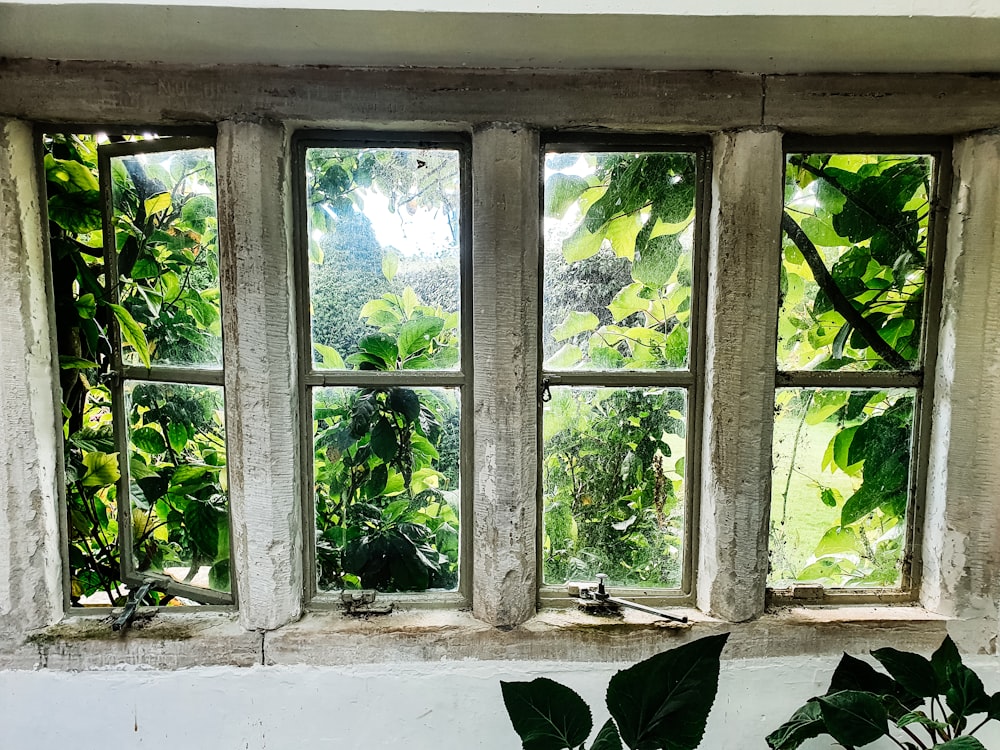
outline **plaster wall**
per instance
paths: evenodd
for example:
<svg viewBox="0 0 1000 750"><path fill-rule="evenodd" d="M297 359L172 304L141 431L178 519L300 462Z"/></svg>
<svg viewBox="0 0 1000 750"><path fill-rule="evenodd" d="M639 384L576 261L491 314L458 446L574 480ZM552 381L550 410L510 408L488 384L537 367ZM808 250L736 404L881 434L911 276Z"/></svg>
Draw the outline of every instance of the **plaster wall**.
<svg viewBox="0 0 1000 750"><path fill-rule="evenodd" d="M339 750L368 750L372 748L511 750L519 745L503 707L499 681L548 676L576 689L593 708L595 727L605 722L604 691L612 674L622 665L599 663L445 661L437 663L339 667L259 667L247 669L201 668L168 672L113 668L101 672L63 673L45 671L28 673L0 672L0 715L4 728L3 747L37 749L63 747L72 739L76 747L100 747L105 750L142 747L154 750L183 747L189 750L274 750L333 747ZM706 750L765 750L764 738L810 696L824 691L837 658L798 657L773 660L723 661L719 692L702 746ZM1000 690L1000 676L991 657L977 657L966 661L982 675L988 690ZM1000 746L1000 734L995 725L977 735L991 748ZM804 750L824 750L837 746L827 737L804 744ZM870 745L875 750L893 745ZM38 709L46 707L43 721Z"/></svg>

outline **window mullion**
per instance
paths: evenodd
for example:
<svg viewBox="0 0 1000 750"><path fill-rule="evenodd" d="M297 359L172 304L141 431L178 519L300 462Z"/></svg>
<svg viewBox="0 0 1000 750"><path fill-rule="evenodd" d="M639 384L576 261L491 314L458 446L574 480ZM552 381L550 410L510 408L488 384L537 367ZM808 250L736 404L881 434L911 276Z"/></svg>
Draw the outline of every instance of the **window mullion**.
<svg viewBox="0 0 1000 750"><path fill-rule="evenodd" d="M287 185L284 129L272 125L226 121L219 125L218 156L219 223L224 309L226 406L231 435L228 464L232 520L234 577L239 596L241 622L247 629L273 629L297 618L301 610L303 565L302 552L302 514L299 500L297 376L293 342L294 318L289 281L293 267L286 218Z"/></svg>
<svg viewBox="0 0 1000 750"><path fill-rule="evenodd" d="M62 526L58 487L62 481L59 434L58 370L53 367L52 301L45 296L44 279L50 276L43 236L43 214L34 155L34 139L30 124L0 118L0 226L0 361L4 362L0 400L0 530L0 632L16 633L56 623L63 613L63 565L58 531Z"/></svg>
<svg viewBox="0 0 1000 750"><path fill-rule="evenodd" d="M536 554L538 519L536 504L537 472L537 346L539 217L538 134L533 130L492 123L473 134L473 310L473 337L476 365L473 382L476 425L474 443L473 611L477 617L497 626L514 626L528 619L535 611L537 576Z"/></svg>
<svg viewBox="0 0 1000 750"><path fill-rule="evenodd" d="M779 278L776 272L782 197L783 157L779 132L742 131L717 135L714 144L710 249L709 253L706 339L699 554L697 589L700 608L734 622L753 618L763 612L767 569L768 522L770 499L771 439L774 398L774 359Z"/></svg>

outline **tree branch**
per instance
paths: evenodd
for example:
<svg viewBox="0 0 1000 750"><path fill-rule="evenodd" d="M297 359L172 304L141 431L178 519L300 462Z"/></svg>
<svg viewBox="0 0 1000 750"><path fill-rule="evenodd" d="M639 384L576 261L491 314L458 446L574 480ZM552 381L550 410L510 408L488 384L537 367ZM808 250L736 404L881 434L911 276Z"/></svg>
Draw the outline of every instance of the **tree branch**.
<svg viewBox="0 0 1000 750"><path fill-rule="evenodd" d="M837 284L827 268L816 247L801 228L787 212L782 214L782 228L788 235L804 257L812 272L816 282L830 300L834 310L864 338L870 348L882 357L884 361L895 369L906 370L910 369L910 364L883 339L868 319L856 309Z"/></svg>

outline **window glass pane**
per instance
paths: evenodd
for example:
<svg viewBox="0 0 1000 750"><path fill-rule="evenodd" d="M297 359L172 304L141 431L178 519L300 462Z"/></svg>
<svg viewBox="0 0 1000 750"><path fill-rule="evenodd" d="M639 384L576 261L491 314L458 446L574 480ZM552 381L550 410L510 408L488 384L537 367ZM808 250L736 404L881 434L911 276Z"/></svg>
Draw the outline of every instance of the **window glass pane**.
<svg viewBox="0 0 1000 750"><path fill-rule="evenodd" d="M543 415L544 581L549 584L561 584L569 580L593 580L596 573L607 573L611 584L622 586L677 588L681 585L684 540L686 427L686 392L682 389L658 388L583 388L553 387Z"/></svg>
<svg viewBox="0 0 1000 750"><path fill-rule="evenodd" d="M457 150L400 148L309 148L306 153L306 197L308 221L311 322L314 367L328 369L397 370L456 369L459 362L460 262L460 220L461 208L460 155Z"/></svg>
<svg viewBox="0 0 1000 750"><path fill-rule="evenodd" d="M546 370L678 369L688 365L691 294L691 269L697 187L695 154L691 153L547 153L545 161L544 285L543 351Z"/></svg>
<svg viewBox="0 0 1000 750"><path fill-rule="evenodd" d="M131 509L133 558L138 572L162 572L185 584L223 591L230 590L230 536L227 486L223 389L219 387L128 381L125 386L129 442L129 490Z"/></svg>
<svg viewBox="0 0 1000 750"><path fill-rule="evenodd" d="M930 156L855 154L789 154L786 165L782 276L782 303L779 316L778 368L782 369L863 370L907 370L918 366L921 344L927 240L933 160Z"/></svg>
<svg viewBox="0 0 1000 750"><path fill-rule="evenodd" d="M374 389L344 388L318 388L313 391L317 577L320 590L371 588L383 591L453 590L458 586L460 413L458 389L390 387Z"/></svg>
<svg viewBox="0 0 1000 750"><path fill-rule="evenodd" d="M222 355L214 150L203 148L113 157L111 163L114 226L120 287L120 309L114 310L122 335L124 362L132 365L221 366Z"/></svg>
<svg viewBox="0 0 1000 750"><path fill-rule="evenodd" d="M796 582L818 583L836 587L898 587L904 552L915 391L911 389L874 390L790 389L777 391L774 432L769 584L778 587Z"/></svg>

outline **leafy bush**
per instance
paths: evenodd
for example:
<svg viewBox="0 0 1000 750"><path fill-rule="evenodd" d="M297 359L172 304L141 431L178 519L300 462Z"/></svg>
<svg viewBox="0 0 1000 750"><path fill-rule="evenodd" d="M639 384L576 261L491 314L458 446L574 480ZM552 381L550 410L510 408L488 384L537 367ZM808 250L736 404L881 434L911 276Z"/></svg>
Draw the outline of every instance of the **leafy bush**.
<svg viewBox="0 0 1000 750"><path fill-rule="evenodd" d="M607 688L607 707L611 715L594 738L589 750L621 750L623 743L633 750L694 750L701 742L718 687L721 652L728 638L728 633L699 639L649 658L615 674ZM575 691L548 678L538 678L529 682L501 682L503 699L514 729L520 737L524 750L582 750L594 726L590 708Z"/></svg>
<svg viewBox="0 0 1000 750"><path fill-rule="evenodd" d="M813 698L795 712L790 719L765 739L772 750L793 750L809 739L828 734L846 748L861 747L886 736L903 750L985 750L984 745L973 735L990 720L1000 720L1000 692L988 696L979 677L964 664L951 638L947 637L929 660L914 653L884 647L871 653L889 674L879 672L864 661L844 654L833 676L827 693ZM969 731L969 718L982 715L982 720Z"/></svg>

